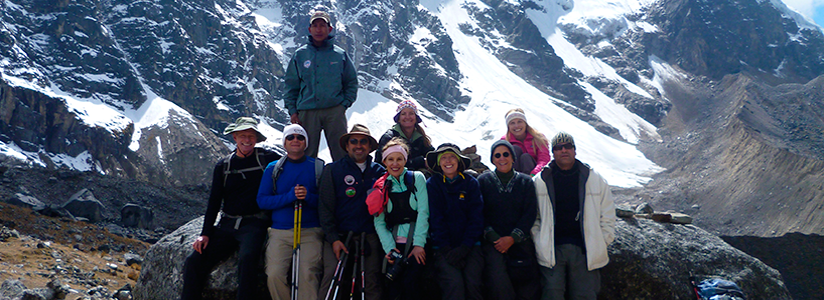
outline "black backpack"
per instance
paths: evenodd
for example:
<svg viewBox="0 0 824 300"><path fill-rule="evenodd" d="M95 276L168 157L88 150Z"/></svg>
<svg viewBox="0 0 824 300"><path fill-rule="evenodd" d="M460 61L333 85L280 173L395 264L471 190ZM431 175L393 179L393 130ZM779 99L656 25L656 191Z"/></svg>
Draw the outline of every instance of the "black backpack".
<svg viewBox="0 0 824 300"><path fill-rule="evenodd" d="M230 153L230 154L223 158L224 170L223 174L224 174L223 186L225 187L227 179L230 174L241 174L245 180L246 179L245 175L242 173L260 170L264 170L266 166L262 162L262 157L266 154L262 151L258 151L255 147L255 156L258 166L237 170L231 170L230 167L231 163L231 159L235 154L235 152Z"/></svg>

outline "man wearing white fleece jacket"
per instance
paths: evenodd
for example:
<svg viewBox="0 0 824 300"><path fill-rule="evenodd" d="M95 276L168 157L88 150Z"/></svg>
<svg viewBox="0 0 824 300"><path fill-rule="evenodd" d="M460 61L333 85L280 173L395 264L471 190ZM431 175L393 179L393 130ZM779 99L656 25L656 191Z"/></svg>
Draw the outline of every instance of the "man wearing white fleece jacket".
<svg viewBox="0 0 824 300"><path fill-rule="evenodd" d="M609 262L607 247L614 240L615 234L614 224L616 219L613 199L607 183L599 174L575 158L575 144L572 136L564 132L560 132L551 141L554 160L534 178L538 203L539 213L532 231L543 284L542 299L564 299L567 291L571 299L596 299L600 286L600 277L599 270Z"/></svg>

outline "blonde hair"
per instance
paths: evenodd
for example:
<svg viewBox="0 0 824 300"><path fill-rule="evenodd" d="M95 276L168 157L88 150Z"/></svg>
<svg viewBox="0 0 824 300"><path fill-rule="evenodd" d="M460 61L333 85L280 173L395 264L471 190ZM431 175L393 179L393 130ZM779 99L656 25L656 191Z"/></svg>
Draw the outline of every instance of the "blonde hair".
<svg viewBox="0 0 824 300"><path fill-rule="evenodd" d="M549 141L547 137L543 134L533 128L524 120L525 125L526 123L526 130L529 134L533 136L532 144L534 149L548 149ZM509 109L505 115L505 117L514 112L525 114L524 110L520 108ZM508 127L507 123L507 132L505 136L507 141L512 142L514 139L514 135L511 137Z"/></svg>
<svg viewBox="0 0 824 300"><path fill-rule="evenodd" d="M400 145L407 153L410 151L408 146L404 139L403 139L399 137L393 137L390 141L385 144L381 150L384 152L390 147L397 145Z"/></svg>

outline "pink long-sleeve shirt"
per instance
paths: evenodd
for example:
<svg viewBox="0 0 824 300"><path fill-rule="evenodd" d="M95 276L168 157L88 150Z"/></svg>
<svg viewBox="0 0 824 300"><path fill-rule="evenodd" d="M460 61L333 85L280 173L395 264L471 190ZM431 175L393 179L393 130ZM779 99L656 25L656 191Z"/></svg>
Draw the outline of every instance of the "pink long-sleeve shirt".
<svg viewBox="0 0 824 300"><path fill-rule="evenodd" d="M535 159L536 163L535 167L530 174L533 175L539 173L543 167L547 165L551 161L551 156L549 150L549 146L544 147L540 147L536 150L533 146L533 136L527 131L524 141L517 140L512 134L508 133L500 139L509 141L513 146L518 146Z"/></svg>

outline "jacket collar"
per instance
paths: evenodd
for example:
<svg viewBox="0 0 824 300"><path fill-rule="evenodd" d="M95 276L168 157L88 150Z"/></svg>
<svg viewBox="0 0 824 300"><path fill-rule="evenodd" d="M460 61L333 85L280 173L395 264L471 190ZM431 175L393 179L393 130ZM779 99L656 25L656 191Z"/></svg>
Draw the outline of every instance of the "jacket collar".
<svg viewBox="0 0 824 300"><path fill-rule="evenodd" d="M349 164L356 165L358 164L347 154L340 160L342 160ZM365 162L367 163L367 166L371 165L371 164L373 161L373 157L370 155L368 155Z"/></svg>
<svg viewBox="0 0 824 300"><path fill-rule="evenodd" d="M323 45L320 47L315 46L313 42L313 39L311 35L309 35L307 41L308 39L308 45L309 45L314 48L319 50L328 48L333 46L334 44L334 36L330 35L328 36L326 40L324 40Z"/></svg>
<svg viewBox="0 0 824 300"><path fill-rule="evenodd" d="M458 172L457 176L451 181L444 175L440 173L436 172L434 173L441 177L441 180L443 183L453 185L451 184L456 184L466 179L465 174L464 176L463 172Z"/></svg>
<svg viewBox="0 0 824 300"><path fill-rule="evenodd" d="M396 178L388 173L388 171L386 172L387 178L391 183L392 181L392 190L394 190L399 189L396 191L400 191L402 192L407 190L411 187L407 187L405 181L405 177L408 171L408 170L405 166L400 176L400 178ZM414 185L414 180L413 183Z"/></svg>
<svg viewBox="0 0 824 300"><path fill-rule="evenodd" d="M414 131L413 132L411 137L406 137L403 132L399 124L397 124L397 123L393 125L392 130L398 133L398 135L405 138L411 143L422 136L422 134L416 130Z"/></svg>
<svg viewBox="0 0 824 300"><path fill-rule="evenodd" d="M514 167L510 172L514 172L513 176L508 183L504 186L497 174L494 170L491 177L496 186L499 193L507 193L511 192L514 186L518 173L518 172L514 170Z"/></svg>
<svg viewBox="0 0 824 300"><path fill-rule="evenodd" d="M340 162L348 166L348 167L360 170L360 169L355 161L347 154L341 159L338 161ZM373 157L370 155L368 155L365 162L366 163L366 167L364 171L361 173L365 174L369 173L375 163L373 161Z"/></svg>

